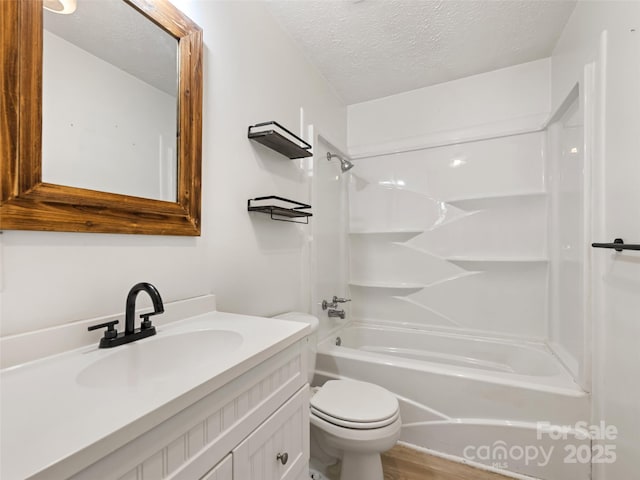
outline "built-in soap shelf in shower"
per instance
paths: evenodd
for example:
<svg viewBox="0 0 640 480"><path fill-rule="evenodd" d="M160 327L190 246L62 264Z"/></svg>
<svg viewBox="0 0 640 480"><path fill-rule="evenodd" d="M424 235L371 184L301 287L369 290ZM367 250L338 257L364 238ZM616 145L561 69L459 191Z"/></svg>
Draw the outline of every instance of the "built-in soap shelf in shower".
<svg viewBox="0 0 640 480"><path fill-rule="evenodd" d="M399 289L416 290L425 288L427 285L418 283L408 282L389 282L367 281L362 281L350 280L348 285L353 286L367 288L394 289Z"/></svg>
<svg viewBox="0 0 640 480"><path fill-rule="evenodd" d="M357 238L362 239L366 239L366 241L378 241L382 240L386 242L399 242L404 243L420 235L425 232L424 230L412 229L392 229L394 230L378 231L380 230L372 231L356 231L348 232L353 242Z"/></svg>
<svg viewBox="0 0 640 480"><path fill-rule="evenodd" d="M398 234L411 235L415 236L424 233L425 230L411 229L393 229L389 230L372 230L352 231L348 233L351 235L391 235Z"/></svg>
<svg viewBox="0 0 640 480"><path fill-rule="evenodd" d="M488 257L458 256L445 257L445 260L454 263L547 263L549 259L542 257L529 257L525 256L519 257Z"/></svg>
<svg viewBox="0 0 640 480"><path fill-rule="evenodd" d="M489 257L454 256L450 257L446 257L445 260L467 271L479 271L494 270L498 269L503 270L510 270L514 269L520 271L526 268L534 267L538 265L547 266L548 259L541 257Z"/></svg>
<svg viewBox="0 0 640 480"><path fill-rule="evenodd" d="M499 194L446 200L445 203L464 210L479 210L498 207L514 200L522 199L527 200L543 199L547 196L547 192L532 191L530 192L521 192L509 194Z"/></svg>

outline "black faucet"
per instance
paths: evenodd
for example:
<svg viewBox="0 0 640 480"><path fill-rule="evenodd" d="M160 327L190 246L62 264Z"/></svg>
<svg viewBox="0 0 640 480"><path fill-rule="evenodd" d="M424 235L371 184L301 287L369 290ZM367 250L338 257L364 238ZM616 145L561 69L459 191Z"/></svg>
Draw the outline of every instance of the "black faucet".
<svg viewBox="0 0 640 480"><path fill-rule="evenodd" d="M99 345L100 348L109 348L128 343L157 334L156 330L149 319L150 316L163 313L164 309L163 303L160 295L156 287L149 283L142 282L133 286L128 293L126 301L125 320L125 331L121 333L117 332L113 326L120 322L117 320L101 324L88 327L88 330L94 330L100 328L107 328ZM153 312L141 314L142 321L139 329L135 330L135 307L137 296L141 291L145 291L150 296L154 308Z"/></svg>
<svg viewBox="0 0 640 480"><path fill-rule="evenodd" d="M139 292L144 291L148 293L153 303L154 309L153 313L144 314L140 315L143 320L141 326L141 330L153 328L155 335L155 327L152 327L148 316L164 313L163 303L160 295L156 287L149 283L142 282L133 286L130 290L126 299L125 322L125 335L129 335L134 334L135 330L134 320L135 312L135 305L137 296Z"/></svg>

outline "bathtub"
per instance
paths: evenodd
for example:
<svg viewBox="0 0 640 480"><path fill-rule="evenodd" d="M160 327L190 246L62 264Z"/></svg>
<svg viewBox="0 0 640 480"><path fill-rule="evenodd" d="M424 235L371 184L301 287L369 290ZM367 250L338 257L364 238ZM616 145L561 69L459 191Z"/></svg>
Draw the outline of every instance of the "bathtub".
<svg viewBox="0 0 640 480"><path fill-rule="evenodd" d="M353 322L336 331L319 343L315 383L320 384L329 379L348 378L376 383L394 393L399 399L403 424L400 440L434 453L453 457L507 473L545 479L580 480L590 478L590 465L570 456L591 446L585 428L590 417L589 395L578 386L545 344L541 343L447 333L436 331Z"/></svg>

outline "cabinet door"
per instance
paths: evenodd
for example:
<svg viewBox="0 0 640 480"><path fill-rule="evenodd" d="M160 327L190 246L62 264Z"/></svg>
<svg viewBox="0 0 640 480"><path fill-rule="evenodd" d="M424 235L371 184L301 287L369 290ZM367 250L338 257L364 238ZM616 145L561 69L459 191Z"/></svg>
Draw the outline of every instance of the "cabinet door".
<svg viewBox="0 0 640 480"><path fill-rule="evenodd" d="M232 456L233 455L229 454L206 474L199 480L233 480L233 467Z"/></svg>
<svg viewBox="0 0 640 480"><path fill-rule="evenodd" d="M309 428L308 387L305 386L292 397L237 447L233 452L233 468L235 480L295 480L299 478L302 472L308 470L309 450Z"/></svg>

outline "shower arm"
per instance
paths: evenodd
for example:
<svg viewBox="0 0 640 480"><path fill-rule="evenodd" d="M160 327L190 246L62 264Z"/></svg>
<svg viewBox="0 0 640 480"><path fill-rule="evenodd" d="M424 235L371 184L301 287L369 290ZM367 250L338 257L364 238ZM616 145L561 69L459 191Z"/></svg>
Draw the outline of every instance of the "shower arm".
<svg viewBox="0 0 640 480"><path fill-rule="evenodd" d="M326 156L328 161L330 161L335 158L337 158L340 162L341 169L343 173L347 172L349 170L354 167L354 166L353 162L349 159L347 158L343 158L343 156L329 152L327 152Z"/></svg>

